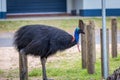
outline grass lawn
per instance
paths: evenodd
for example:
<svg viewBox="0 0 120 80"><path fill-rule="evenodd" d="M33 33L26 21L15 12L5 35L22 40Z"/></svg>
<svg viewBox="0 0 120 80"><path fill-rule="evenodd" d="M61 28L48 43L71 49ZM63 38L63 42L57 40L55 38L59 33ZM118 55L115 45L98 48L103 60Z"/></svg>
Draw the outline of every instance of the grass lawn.
<svg viewBox="0 0 120 80"><path fill-rule="evenodd" d="M102 79L101 74L101 61L100 57L101 56L97 57L95 65L95 73L93 74L88 74L87 69L82 69L81 66L82 66L81 59L81 53L72 52L68 53L70 52L63 52L61 53L57 52L59 53L49 58L48 59L46 66L47 68L47 72L48 78L56 80L100 80ZM17 79L18 80L19 70L17 69L12 69L10 70L4 71L0 70L0 78L2 75L2 77L15 80ZM37 80L42 78L42 72L41 67L37 68L30 68L28 65L29 73L29 80ZM110 67L109 72L111 75L115 69L119 68L120 60L120 55L117 56L119 57L112 59L114 58L110 58L110 62L109 67ZM39 65L41 65L40 63Z"/></svg>
<svg viewBox="0 0 120 80"><path fill-rule="evenodd" d="M72 57L71 55L71 58L69 54L69 56L65 55L68 56L63 58L65 59L57 60L58 61L54 60L53 62L49 62L48 60L47 67L47 73L49 78L54 78L56 80L101 80L102 76L101 78L101 62L100 58L97 58L97 60L95 64L95 73L93 74L88 74L87 69L82 69L81 66L82 65L81 62L81 56L80 58L79 54L80 53L76 54ZM110 72L109 72L110 74L113 73L114 70L119 67L120 61L120 56L119 54L118 58L113 58L115 59L110 58ZM29 76L32 77L41 77L42 73L41 68L36 68L32 69L29 73ZM59 54L58 56L60 56ZM67 58L68 57L70 58Z"/></svg>
<svg viewBox="0 0 120 80"><path fill-rule="evenodd" d="M62 19L60 20L23 20L9 21L0 21L0 32L3 31L14 31L18 29L20 27L25 25L36 24L42 24L49 25L53 26L58 27L67 31L72 31L75 27L76 26L78 25L78 19ZM88 24L89 22L89 20L91 20L95 21L96 28L101 28L102 24L102 18L81 18L84 22L84 23ZM111 19L112 18L108 17L107 18L106 24L107 22L107 28L111 28ZM120 17L117 17L118 25L118 29L120 29Z"/></svg>

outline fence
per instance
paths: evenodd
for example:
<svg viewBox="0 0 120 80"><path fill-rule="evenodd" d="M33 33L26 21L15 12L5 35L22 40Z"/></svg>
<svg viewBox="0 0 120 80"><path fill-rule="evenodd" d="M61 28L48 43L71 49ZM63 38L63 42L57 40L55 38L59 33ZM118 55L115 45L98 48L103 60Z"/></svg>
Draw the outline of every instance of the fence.
<svg viewBox="0 0 120 80"><path fill-rule="evenodd" d="M94 36L95 32L95 26L94 21L90 21L88 25L86 27L85 23L83 26L84 26L83 30L84 30L86 34L84 36L82 33L81 38L81 42L82 58L82 68L87 68L89 74L91 74L95 73L95 66L94 68L95 64L96 57L95 46L95 34ZM115 57L117 57L117 21L115 18L111 20L111 27L112 31L111 29L112 33L111 31L112 37L112 55L113 59ZM110 56L109 51L109 31L107 28L107 34L106 32L107 36L107 39L106 37L107 41L107 46L108 60L107 59L108 63L108 73L109 71L109 54ZM101 68L102 76L103 76L104 69L103 68L103 62L104 64L103 60L103 56L102 53L103 51L101 47ZM102 46L102 29L100 29L101 42L101 46Z"/></svg>
<svg viewBox="0 0 120 80"><path fill-rule="evenodd" d="M116 19L112 19L111 22L112 34L111 32L112 36L112 55L113 59L115 57L117 57L117 20Z"/></svg>

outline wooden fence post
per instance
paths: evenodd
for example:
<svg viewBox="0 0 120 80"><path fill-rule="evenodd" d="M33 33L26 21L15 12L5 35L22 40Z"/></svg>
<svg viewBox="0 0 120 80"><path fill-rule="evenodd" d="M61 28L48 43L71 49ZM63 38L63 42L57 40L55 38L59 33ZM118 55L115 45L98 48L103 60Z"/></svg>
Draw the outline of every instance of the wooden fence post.
<svg viewBox="0 0 120 80"><path fill-rule="evenodd" d="M91 21L88 23L92 26L93 30L93 45L94 57L94 62L96 62L96 48L95 35L95 22L93 21Z"/></svg>
<svg viewBox="0 0 120 80"><path fill-rule="evenodd" d="M95 39L95 36L94 38L95 32L94 34L95 30L93 24L92 26L93 22L94 21L90 21L89 25L87 25L87 51L88 49L87 54L87 59L88 57L87 62L88 67L87 65L88 71L89 74L94 74L95 72L95 41L94 43Z"/></svg>
<svg viewBox="0 0 120 80"><path fill-rule="evenodd" d="M82 67L83 69L87 68L87 46L86 42L87 38L86 40L87 36L86 26L82 20L79 20L79 25L81 29L85 32L85 34L81 34L81 46L82 60Z"/></svg>
<svg viewBox="0 0 120 80"><path fill-rule="evenodd" d="M102 35L102 31L104 30L100 29L100 33L101 41L101 73L103 78L104 76L104 70L103 65L104 67L103 62L104 64L103 55L103 48L102 47L103 43L102 39L103 39ZM109 73L109 29L107 29L107 39L106 37L107 41L107 51L108 57L107 55L108 59L107 61L108 65L107 63L108 67L107 70L108 68L108 75Z"/></svg>
<svg viewBox="0 0 120 80"><path fill-rule="evenodd" d="M115 57L117 57L117 20L115 18L111 20L111 25L112 29L111 34L112 32L112 55L113 59Z"/></svg>
<svg viewBox="0 0 120 80"><path fill-rule="evenodd" d="M28 71L27 60L27 56L22 53L19 53L19 68L20 80L28 80Z"/></svg>

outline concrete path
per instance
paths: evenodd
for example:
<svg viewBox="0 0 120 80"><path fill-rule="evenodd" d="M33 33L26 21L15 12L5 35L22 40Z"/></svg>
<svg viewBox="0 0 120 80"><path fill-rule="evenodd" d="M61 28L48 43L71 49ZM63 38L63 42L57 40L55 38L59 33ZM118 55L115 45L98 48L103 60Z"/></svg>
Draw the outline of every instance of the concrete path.
<svg viewBox="0 0 120 80"><path fill-rule="evenodd" d="M10 21L23 20L53 20L66 19L80 19L85 17L75 16L47 16L45 17L26 17L14 18L0 19L0 21ZM87 16L87 18L88 18L88 17Z"/></svg>
<svg viewBox="0 0 120 80"><path fill-rule="evenodd" d="M3 33L0 33L0 47L9 47L13 46L13 39L14 33L12 32L7 32Z"/></svg>

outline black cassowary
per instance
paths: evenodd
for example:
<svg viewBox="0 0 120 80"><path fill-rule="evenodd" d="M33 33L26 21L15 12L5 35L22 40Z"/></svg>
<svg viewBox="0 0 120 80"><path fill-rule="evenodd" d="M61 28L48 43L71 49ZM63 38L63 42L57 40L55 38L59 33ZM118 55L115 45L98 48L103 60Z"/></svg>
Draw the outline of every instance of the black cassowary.
<svg viewBox="0 0 120 80"><path fill-rule="evenodd" d="M28 55L29 54L37 56L40 56L42 66L43 76L43 80L47 80L47 78L45 64L48 57L54 54L58 51L61 51L71 47L75 45L76 43L75 38L73 36L62 30L54 27L43 25L26 25L28 26L24 26L19 29L16 33L14 38L15 38L14 44L18 51L19 52L22 54ZM84 33L81 29L79 33Z"/></svg>
<svg viewBox="0 0 120 80"><path fill-rule="evenodd" d="M120 67L114 71L113 74L108 76L107 79L108 80L120 80Z"/></svg>

